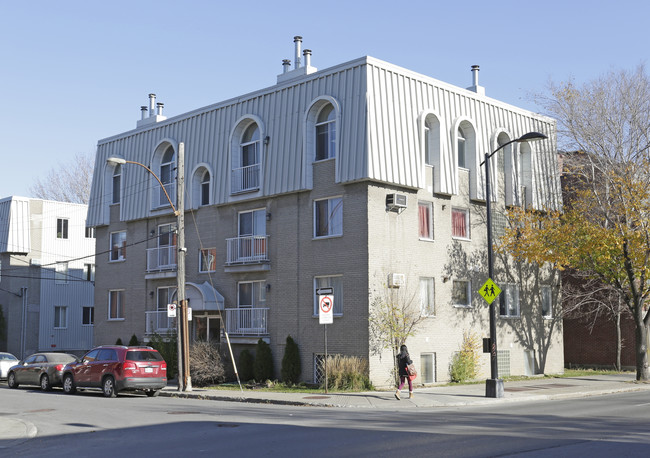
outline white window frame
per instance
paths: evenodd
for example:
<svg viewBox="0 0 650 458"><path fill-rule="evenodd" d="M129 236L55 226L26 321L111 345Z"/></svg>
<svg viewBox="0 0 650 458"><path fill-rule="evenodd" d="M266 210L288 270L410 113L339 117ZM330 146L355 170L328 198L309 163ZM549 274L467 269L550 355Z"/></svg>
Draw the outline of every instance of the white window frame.
<svg viewBox="0 0 650 458"><path fill-rule="evenodd" d="M163 185L163 188L159 188L157 205L154 207L165 207L170 206L170 200L175 203L176 196L169 194L175 187L174 172L176 168L177 153L173 146L168 145L163 151L160 157L159 176L160 181ZM168 154L167 154L171 149L171 159L166 162L163 162Z"/></svg>
<svg viewBox="0 0 650 458"><path fill-rule="evenodd" d="M499 311L500 317L507 318L520 318L521 314L520 299L520 289L518 284L510 283L505 285L500 296L500 304Z"/></svg>
<svg viewBox="0 0 650 458"><path fill-rule="evenodd" d="M333 159L336 157L336 109L332 104L328 103L321 108L318 112L314 126L315 144L315 150L314 161L317 162ZM327 135L327 149L325 157L318 158L319 150L319 144L318 137L320 128L324 128L323 135ZM325 121L318 121L323 111L328 108L330 109L330 113Z"/></svg>
<svg viewBox="0 0 650 458"><path fill-rule="evenodd" d="M435 279L432 277L420 277L420 312L422 316L426 316L431 317L435 316Z"/></svg>
<svg viewBox="0 0 650 458"><path fill-rule="evenodd" d="M452 213L451 211L452 216L451 221L452 226L451 231L453 239L469 241L471 239L470 222L470 210L466 208L456 207L452 207ZM454 235L454 212L462 212L465 217L465 224L467 236L465 237Z"/></svg>
<svg viewBox="0 0 650 458"><path fill-rule="evenodd" d="M238 282L237 291L237 308L262 308L266 307L266 280L256 280L254 281L246 281ZM250 285L251 291L250 290L251 300L251 304L246 304L242 303L241 287Z"/></svg>
<svg viewBox="0 0 650 458"><path fill-rule="evenodd" d="M69 219L67 218L57 218L57 230L56 235L57 239L61 240L65 240L69 239Z"/></svg>
<svg viewBox="0 0 650 458"><path fill-rule="evenodd" d="M109 239L109 262L120 262L126 260L126 244L127 236L126 231L118 231L110 233ZM116 242L121 242L121 245L116 245ZM115 240L116 238L121 239L123 236L123 240ZM118 255L114 255L115 252Z"/></svg>
<svg viewBox="0 0 650 458"><path fill-rule="evenodd" d="M108 293L108 308L107 306L108 318L107 316L108 321L124 321L124 313L125 289L117 289L115 290L109 290ZM115 294L116 296L116 305L117 309L114 317L110 316L113 315L112 299Z"/></svg>
<svg viewBox="0 0 650 458"><path fill-rule="evenodd" d="M199 188L200 198L199 197L200 206L205 206L210 205L210 196L211 180L211 176L210 171L206 169L201 176L201 180L199 184Z"/></svg>
<svg viewBox="0 0 650 458"><path fill-rule="evenodd" d="M207 273L216 271L216 248L214 247L212 248L205 248L199 249L199 273ZM209 267L212 265L212 268Z"/></svg>
<svg viewBox="0 0 650 458"><path fill-rule="evenodd" d="M459 125L457 135L457 164L459 168L467 169L467 136L463 130Z"/></svg>
<svg viewBox="0 0 650 458"><path fill-rule="evenodd" d="M69 273L69 264L66 260L61 262L56 262L55 277L55 283L60 285L68 283Z"/></svg>
<svg viewBox="0 0 650 458"><path fill-rule="evenodd" d="M315 239L318 238L339 237L343 235L343 201L342 196L337 196L333 197L314 200L313 209L313 234ZM326 207L327 219L327 233L318 235L319 223L318 214L319 216L318 207L324 202L326 202L327 208Z"/></svg>
<svg viewBox="0 0 650 458"><path fill-rule="evenodd" d="M96 281L95 280L95 264L87 263L85 263L84 266L83 276L84 280L92 282Z"/></svg>
<svg viewBox="0 0 650 458"><path fill-rule="evenodd" d="M452 294L451 294L453 306L461 308L472 308L472 297L471 284L471 280L456 279L452 281ZM464 283L466 288L467 303L460 303L456 302L456 298L454 296L454 291L456 283Z"/></svg>
<svg viewBox="0 0 650 458"><path fill-rule="evenodd" d="M94 326L94 306L83 306L82 309L82 326ZM89 310L89 315L90 321L89 323L85 322L86 314L86 310Z"/></svg>
<svg viewBox="0 0 650 458"><path fill-rule="evenodd" d="M541 304L542 318L549 319L553 318L553 308L552 287L549 285L541 285ZM548 308L548 313L545 313L545 308ZM549 304L546 307L545 304Z"/></svg>
<svg viewBox="0 0 650 458"><path fill-rule="evenodd" d="M120 164L116 164L113 170L112 178L111 199L111 204L119 204L121 201L121 186L122 168Z"/></svg>
<svg viewBox="0 0 650 458"><path fill-rule="evenodd" d="M433 222L434 224L433 209L433 203L425 201L418 201L418 236L420 240L433 241L434 239L434 229ZM429 232L428 236L423 236L420 232L421 223L420 218L420 207L428 207L428 222Z"/></svg>
<svg viewBox="0 0 650 458"><path fill-rule="evenodd" d="M314 279L314 292L313 317L319 317L319 295L315 293L317 289L329 287L333 288L334 304L334 308L333 313L334 317L339 317L343 316L344 310L343 275L337 275L315 276Z"/></svg>
<svg viewBox="0 0 650 458"><path fill-rule="evenodd" d="M168 286L166 287L158 287L156 293L156 303L157 311L167 311L167 305L173 302L173 298L177 291L177 287L173 286Z"/></svg>
<svg viewBox="0 0 650 458"><path fill-rule="evenodd" d="M54 329L67 329L67 322L68 324L67 316L68 306L54 306Z"/></svg>
<svg viewBox="0 0 650 458"><path fill-rule="evenodd" d="M96 238L96 228L94 227L86 227L85 230L85 238Z"/></svg>

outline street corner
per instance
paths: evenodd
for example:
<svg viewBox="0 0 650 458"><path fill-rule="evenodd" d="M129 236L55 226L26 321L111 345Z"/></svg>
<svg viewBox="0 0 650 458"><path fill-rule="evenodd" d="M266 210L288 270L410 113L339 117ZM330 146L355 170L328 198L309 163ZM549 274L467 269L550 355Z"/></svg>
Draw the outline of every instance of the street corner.
<svg viewBox="0 0 650 458"><path fill-rule="evenodd" d="M37 435L37 427L30 422L19 419L0 417L0 450L12 447L32 438Z"/></svg>

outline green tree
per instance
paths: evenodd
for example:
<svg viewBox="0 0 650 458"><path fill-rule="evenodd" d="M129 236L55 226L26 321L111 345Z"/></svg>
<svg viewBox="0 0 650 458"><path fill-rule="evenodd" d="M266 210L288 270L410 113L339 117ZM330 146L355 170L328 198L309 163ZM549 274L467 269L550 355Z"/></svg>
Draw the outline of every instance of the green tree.
<svg viewBox="0 0 650 458"><path fill-rule="evenodd" d="M291 336L287 336L284 354L282 361L281 373L282 381L287 384L295 384L299 379L301 371L301 364L298 346Z"/></svg>
<svg viewBox="0 0 650 458"><path fill-rule="evenodd" d="M261 339L259 339L256 348L253 370L255 380L259 382L267 380L273 380L274 376L272 353L269 345Z"/></svg>
<svg viewBox="0 0 650 458"><path fill-rule="evenodd" d="M241 381L248 381L254 379L254 373L253 369L254 363L254 357L248 349L245 349L240 353L239 358L238 371Z"/></svg>

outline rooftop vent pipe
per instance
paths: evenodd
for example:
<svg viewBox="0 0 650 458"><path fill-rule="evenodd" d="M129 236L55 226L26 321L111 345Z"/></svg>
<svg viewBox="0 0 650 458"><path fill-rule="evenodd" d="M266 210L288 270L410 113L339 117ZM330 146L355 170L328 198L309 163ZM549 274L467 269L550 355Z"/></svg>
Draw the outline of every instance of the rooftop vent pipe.
<svg viewBox="0 0 650 458"><path fill-rule="evenodd" d="M308 49L305 49L303 52L304 57L305 61L305 67L310 67L311 65L311 57L312 51Z"/></svg>
<svg viewBox="0 0 650 458"><path fill-rule="evenodd" d="M478 78L479 70L479 65L473 65L471 66L472 76L472 86L477 87L479 86Z"/></svg>
<svg viewBox="0 0 650 458"><path fill-rule="evenodd" d="M149 96L150 101L149 108L149 116L153 116L155 113L155 104L156 94L152 93L150 93Z"/></svg>
<svg viewBox="0 0 650 458"><path fill-rule="evenodd" d="M157 105L157 114L158 116L162 116L163 115L163 111L164 103L158 102Z"/></svg>
<svg viewBox="0 0 650 458"><path fill-rule="evenodd" d="M148 108L147 106L142 106L140 107L141 111L141 120L143 120L145 119L147 114Z"/></svg>
<svg viewBox="0 0 650 458"><path fill-rule="evenodd" d="M282 63L283 67L283 73L287 73L288 72L291 65L291 61L288 59L283 59Z"/></svg>
<svg viewBox="0 0 650 458"><path fill-rule="evenodd" d="M294 68L297 69L301 67L301 49L302 37L300 36L296 36L294 37L295 49L295 55Z"/></svg>

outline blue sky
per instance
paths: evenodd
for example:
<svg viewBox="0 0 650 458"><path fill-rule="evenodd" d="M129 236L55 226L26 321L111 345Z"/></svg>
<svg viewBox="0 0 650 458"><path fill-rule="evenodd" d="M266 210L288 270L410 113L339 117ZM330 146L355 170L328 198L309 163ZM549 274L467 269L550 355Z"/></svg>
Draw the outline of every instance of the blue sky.
<svg viewBox="0 0 650 458"><path fill-rule="evenodd" d="M464 88L471 85L471 65L480 64L480 81L488 96L539 112L529 94L543 92L549 80L587 82L610 70L631 69L649 62L650 40L647 34L650 3L645 0L593 1L550 0L543 2L505 0L477 1L339 1L315 2L275 0L237 2L192 0L30 1L0 0L0 158L0 198L12 195L30 196L29 187L61 164L70 164L77 153L94 153L97 140L133 129L150 92L165 104L164 115L172 116L275 84L283 58L293 59L293 35L303 36L303 48L312 49L312 66L323 69L366 54Z"/></svg>

